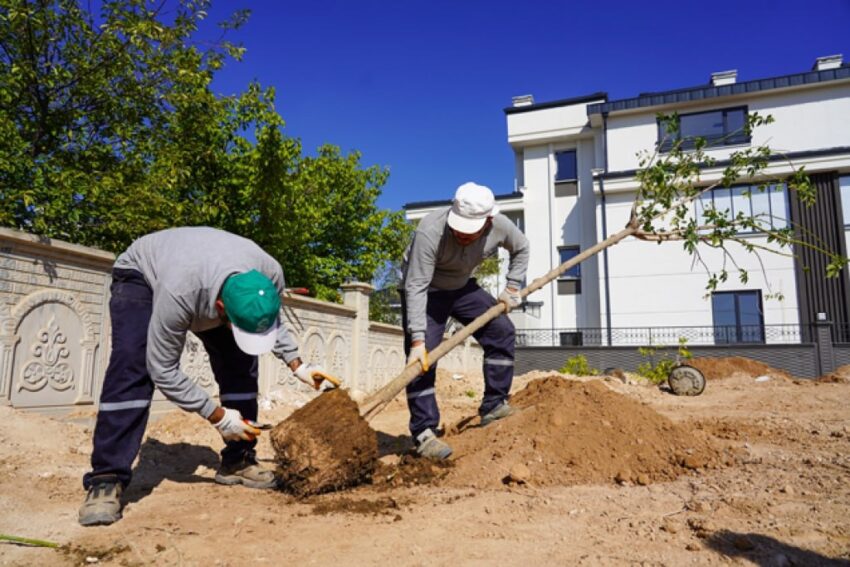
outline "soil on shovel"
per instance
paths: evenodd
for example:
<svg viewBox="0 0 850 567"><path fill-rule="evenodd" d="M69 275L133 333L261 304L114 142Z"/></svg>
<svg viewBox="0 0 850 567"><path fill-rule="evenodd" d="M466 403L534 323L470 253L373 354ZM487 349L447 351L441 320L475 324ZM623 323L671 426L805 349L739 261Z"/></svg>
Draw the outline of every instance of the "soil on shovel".
<svg viewBox="0 0 850 567"><path fill-rule="evenodd" d="M279 476L283 489L298 496L318 494L355 486L371 480L378 458L377 434L360 415L357 405L344 390L336 389L322 394L281 422L271 431L270 439L277 456Z"/></svg>
<svg viewBox="0 0 850 567"><path fill-rule="evenodd" d="M479 488L493 488L506 484L525 484L536 486L620 483L644 485L659 481L670 481L686 473L731 463L733 457L715 449L702 432L678 425L640 402L611 390L600 381L573 381L557 375L532 381L510 401L519 411L514 415L481 428L468 419L449 429L445 440L454 448L455 465L443 481L449 485Z"/></svg>

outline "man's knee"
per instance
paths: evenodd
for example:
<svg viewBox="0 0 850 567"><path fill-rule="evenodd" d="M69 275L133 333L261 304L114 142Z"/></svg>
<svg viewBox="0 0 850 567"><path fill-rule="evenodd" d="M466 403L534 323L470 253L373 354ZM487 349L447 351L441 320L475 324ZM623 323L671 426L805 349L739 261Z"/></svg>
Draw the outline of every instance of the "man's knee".
<svg viewBox="0 0 850 567"><path fill-rule="evenodd" d="M492 321L486 328L484 332L485 337L491 342L507 343L513 344L515 335L515 326L508 316L503 314Z"/></svg>

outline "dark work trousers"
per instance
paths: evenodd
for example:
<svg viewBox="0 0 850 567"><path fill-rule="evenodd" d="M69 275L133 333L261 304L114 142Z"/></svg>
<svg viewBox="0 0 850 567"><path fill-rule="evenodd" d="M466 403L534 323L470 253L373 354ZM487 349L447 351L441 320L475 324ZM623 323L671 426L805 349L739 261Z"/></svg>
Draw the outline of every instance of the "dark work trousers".
<svg viewBox="0 0 850 567"><path fill-rule="evenodd" d="M152 311L153 293L141 274L136 270L114 269L111 287L110 314L112 325L112 350L102 389L93 440L92 470L84 475L83 484L88 490L94 477L110 476L117 478L125 487L130 483L132 464L140 449L149 414L154 385L148 373L146 362L147 333ZM245 354L237 346L230 330L225 325L206 331L197 333L208 354L215 378L219 385L222 406L239 410L244 418L255 420L257 416L258 357ZM227 442L222 452L222 465L232 464L246 459L253 460L256 441Z"/></svg>
<svg viewBox="0 0 850 567"><path fill-rule="evenodd" d="M484 415L499 405L508 398L513 379L515 342L515 332L513 324L506 314L502 314L477 331L473 335L484 350L483 373L485 381L485 390L479 414ZM426 312L427 322L425 344L429 352L437 347L442 340L449 315L466 325L494 305L497 301L488 293L479 287L474 277L463 287L457 290L445 291L440 290L428 291ZM440 415L435 395L436 364L432 363L429 370L411 382L406 389L410 420L409 428L414 438L426 429L436 429L439 424ZM405 294L401 293L402 325L405 330L405 353L410 354L411 338L407 328L407 306Z"/></svg>

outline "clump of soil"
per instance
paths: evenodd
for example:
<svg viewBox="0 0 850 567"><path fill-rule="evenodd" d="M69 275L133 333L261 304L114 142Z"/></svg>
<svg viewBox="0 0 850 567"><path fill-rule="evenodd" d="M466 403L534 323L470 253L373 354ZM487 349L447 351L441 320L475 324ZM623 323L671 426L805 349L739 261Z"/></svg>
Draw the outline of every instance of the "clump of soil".
<svg viewBox="0 0 850 567"><path fill-rule="evenodd" d="M672 480L689 471L717 466L725 460L702 433L688 430L629 397L616 393L599 381L573 381L555 375L533 381L510 400L519 411L514 415L483 428L471 426L450 428L447 440L455 450L455 468L446 476L445 483L456 486L497 487L522 468L522 482L532 486L594 484L615 482L645 484L652 482Z"/></svg>
<svg viewBox="0 0 850 567"><path fill-rule="evenodd" d="M328 515L341 513L346 514L356 514L372 516L383 515L393 515L397 516L400 509L400 504L395 498L389 497L379 498L374 500L368 499L356 499L342 497L338 498L326 499L320 501L313 505L312 513L316 515Z"/></svg>
<svg viewBox="0 0 850 567"><path fill-rule="evenodd" d="M398 463L391 465L379 464L373 476L372 482L375 486L383 488L393 488L435 483L445 477L454 465L454 461L441 461L422 458L408 454L402 456Z"/></svg>
<svg viewBox="0 0 850 567"><path fill-rule="evenodd" d="M273 429L270 436L278 461L278 474L283 488L299 497L342 489L370 481L377 462L378 450L376 433L360 415L357 405L344 390L336 389L324 393L292 414Z"/></svg>
<svg viewBox="0 0 850 567"><path fill-rule="evenodd" d="M782 370L777 369L759 361L743 357L701 357L688 360L687 364L696 368L702 372L706 379L711 380L725 378L737 374L742 374L752 377L767 375L776 378L794 380L789 374Z"/></svg>

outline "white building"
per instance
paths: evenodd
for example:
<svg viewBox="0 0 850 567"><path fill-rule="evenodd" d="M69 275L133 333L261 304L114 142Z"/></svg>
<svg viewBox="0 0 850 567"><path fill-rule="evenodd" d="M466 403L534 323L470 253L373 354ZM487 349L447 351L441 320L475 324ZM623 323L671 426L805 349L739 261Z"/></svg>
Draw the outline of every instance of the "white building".
<svg viewBox="0 0 850 567"><path fill-rule="evenodd" d="M679 113L683 138L700 136L710 141L707 153L722 165L733 151L766 143L785 157L771 161L770 175L781 175L803 165L818 188L817 204L811 208L801 206L795 194L781 189L762 194L743 185L716 189L707 197L721 210L771 213L775 223L793 222L816 234L829 247L847 256L850 221L850 66L837 56L819 58L811 71L737 83L735 71L714 73L709 84L610 101L605 93L535 104L531 96L514 97L513 106L506 109L508 142L515 152L517 193L496 197L503 211L516 220L530 240L532 249L528 282L626 226L637 187L638 152L655 150L660 140L658 114ZM552 284L529 296L529 308L511 315L518 329L542 331L523 335L528 343L581 344L620 344L629 339L647 343L646 333L673 327L660 342L675 342L679 335L694 343L797 341L812 322L826 317L845 330L850 322L850 287L846 273L837 279L824 280L822 258L799 249L797 258L768 254L734 253L738 266L749 273L749 282L740 283L737 270L727 262L731 277L710 294L706 292L707 270L675 242L660 244L629 239L586 261ZM756 129L750 137L731 134L740 128L747 112L773 116L774 122ZM448 201L407 204L408 219L416 219ZM706 247L700 251L708 267L720 269L723 254ZM710 183L722 167L702 171L703 182ZM765 243L764 235L747 235L755 243Z"/></svg>

